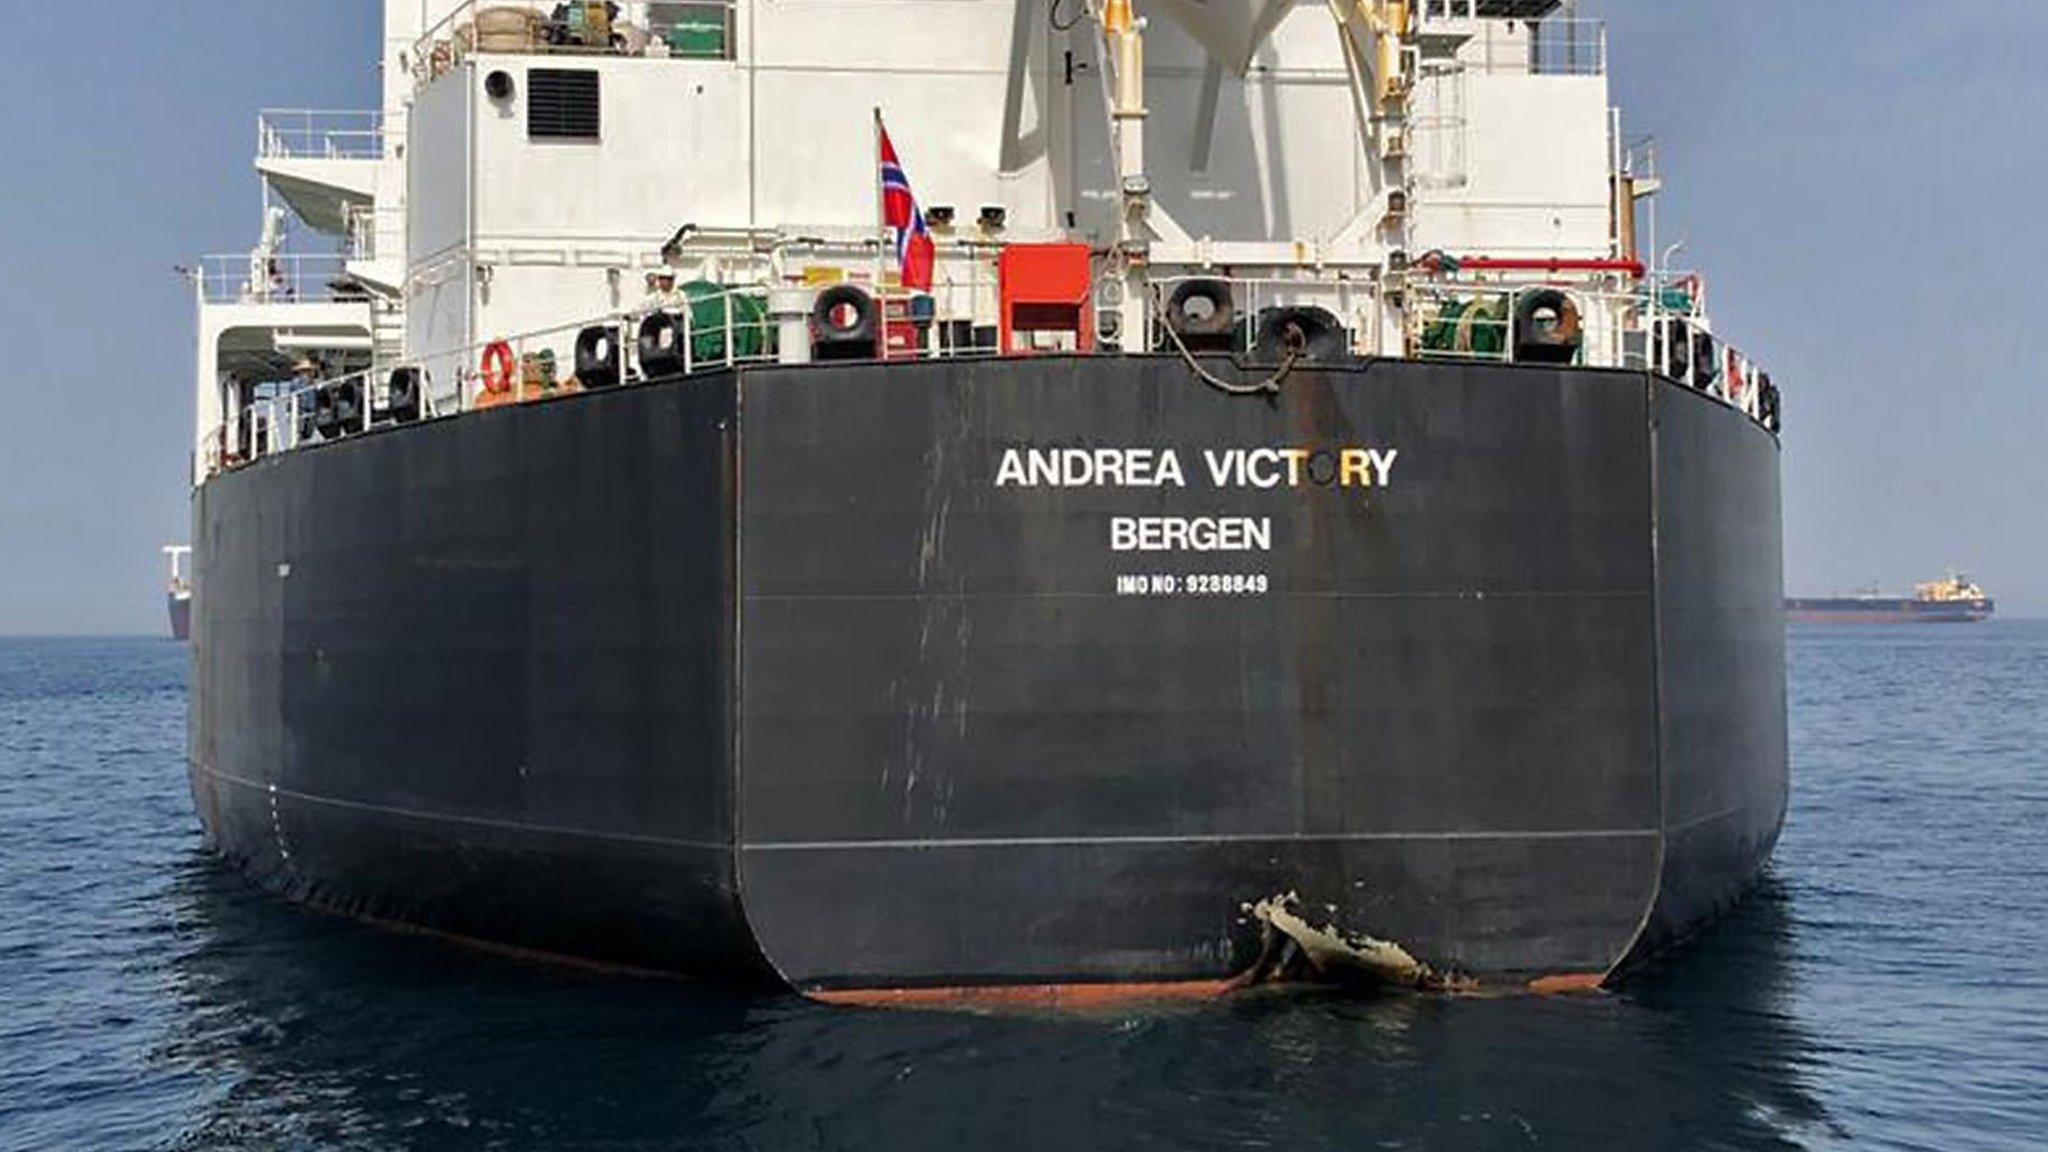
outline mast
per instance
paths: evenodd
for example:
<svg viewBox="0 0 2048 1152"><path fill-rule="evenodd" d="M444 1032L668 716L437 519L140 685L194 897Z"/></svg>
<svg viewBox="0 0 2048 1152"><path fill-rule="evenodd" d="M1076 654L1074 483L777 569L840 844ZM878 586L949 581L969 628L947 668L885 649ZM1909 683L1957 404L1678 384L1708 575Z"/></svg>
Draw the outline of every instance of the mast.
<svg viewBox="0 0 2048 1152"><path fill-rule="evenodd" d="M1136 0L1107 0L1100 18L1114 81L1112 115L1112 151L1115 158L1121 206L1116 225L1117 261L1122 270L1119 330L1128 341L1144 330L1150 292L1145 269L1150 253L1150 232L1145 223L1151 211L1151 186L1145 170L1145 121L1148 116L1145 98L1143 34L1146 22L1136 14Z"/></svg>

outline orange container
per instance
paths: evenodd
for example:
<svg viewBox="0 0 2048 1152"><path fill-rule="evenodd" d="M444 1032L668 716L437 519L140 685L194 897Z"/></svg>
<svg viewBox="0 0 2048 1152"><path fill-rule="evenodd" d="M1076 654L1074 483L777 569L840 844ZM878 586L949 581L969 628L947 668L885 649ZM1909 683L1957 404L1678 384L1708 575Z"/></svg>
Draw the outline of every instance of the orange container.
<svg viewBox="0 0 2048 1152"><path fill-rule="evenodd" d="M1000 346L1005 355L1030 351L1029 347L1018 347L1017 334L1034 332L1072 332L1077 351L1093 352L1095 340L1092 300L1092 255L1086 244L1017 244L1004 247L998 261L1000 304Z"/></svg>

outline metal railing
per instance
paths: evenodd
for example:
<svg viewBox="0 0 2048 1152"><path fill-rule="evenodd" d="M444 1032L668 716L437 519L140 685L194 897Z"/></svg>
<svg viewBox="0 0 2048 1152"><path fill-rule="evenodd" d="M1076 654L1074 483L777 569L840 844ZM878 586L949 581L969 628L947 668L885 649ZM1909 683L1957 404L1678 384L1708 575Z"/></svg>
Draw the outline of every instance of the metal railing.
<svg viewBox="0 0 2048 1152"><path fill-rule="evenodd" d="M255 387L256 395L204 437L207 474L239 467L275 454L344 439L382 425L451 417L491 408L556 399L580 393L776 360L776 325L765 309L765 288L735 287L670 308L647 308L510 335L326 379L286 381ZM640 343L641 325L658 310L675 319L674 338L665 356L645 357ZM394 411L390 376L400 367L418 371L417 411L408 417ZM601 332L603 344L590 363L579 363L579 345ZM498 376L485 355L502 344L510 378ZM605 380L595 377L608 364Z"/></svg>
<svg viewBox="0 0 2048 1152"><path fill-rule="evenodd" d="M1608 72L1607 26L1600 20L1553 18L1527 24L1498 21L1482 21L1468 50L1461 57L1469 70L1484 74L1520 74L1550 76L1602 76Z"/></svg>
<svg viewBox="0 0 2048 1152"><path fill-rule="evenodd" d="M1576 330L1576 352L1561 362L1577 365L1656 372L1744 412L1777 431L1776 390L1767 372L1743 351L1713 334L1697 275L1664 272L1645 278L1627 290L1600 289L1568 284L1433 282L1410 286L1406 355L1417 360L1480 360L1506 364L1520 362L1528 327L1554 331L1560 322ZM1525 305L1555 301L1559 295L1569 302L1570 317ZM1535 301L1534 293L1552 294L1547 300Z"/></svg>
<svg viewBox="0 0 2048 1152"><path fill-rule="evenodd" d="M371 391L375 372L367 370L318 382L289 387L253 398L214 429L204 440L204 462L207 474L213 474L316 443L366 431L372 424Z"/></svg>
<svg viewBox="0 0 2048 1152"><path fill-rule="evenodd" d="M1607 28L1603 21L1583 19L1550 19L1533 24L1525 60L1528 72L1538 75L1601 76L1608 71Z"/></svg>
<svg viewBox="0 0 2048 1152"><path fill-rule="evenodd" d="M1479 17L1479 8L1477 0L1421 0L1416 9L1417 19L1425 26L1432 23L1476 21Z"/></svg>
<svg viewBox="0 0 2048 1152"><path fill-rule="evenodd" d="M416 41L410 59L416 82L427 84L476 54L595 56L713 60L735 59L738 0L651 0L596 5L583 0L464 0Z"/></svg>
<svg viewBox="0 0 2048 1152"><path fill-rule="evenodd" d="M1398 332L1378 331L1384 297L1375 281L1187 276L1158 277L1149 285L1156 302L1131 352L1190 352L1167 333L1167 300L1179 285L1198 279L1225 286L1232 321L1197 351L1258 360L1261 330L1274 309L1316 307L1329 313L1347 350L1366 357L1397 341L1405 358L1418 361L1533 362L1659 372L1778 431L1776 391L1767 374L1738 349L1711 334L1695 277L1661 273L1634 283L1617 274L1586 279L1414 277L1403 287L1405 322ZM745 285L476 343L331 379L264 386L205 439L208 474L314 444L336 441L385 425L455 417L466 413L781 361L779 318L768 310L768 288ZM969 318L938 318L903 347L891 346L885 329L873 353L877 359L940 359L1012 355L996 344L995 329ZM401 367L417 374L412 406L401 412L391 389L393 372ZM1570 305L1545 312L1521 307L1533 293L1556 293ZM667 317L667 340L648 343L643 325L658 313ZM1531 325L1564 329L1557 339L1531 338ZM1057 349L1019 347L1018 356Z"/></svg>
<svg viewBox="0 0 2048 1152"><path fill-rule="evenodd" d="M296 159L347 160L383 158L385 148L383 114L378 111L342 111L298 109L266 109L258 115L257 127L259 159Z"/></svg>
<svg viewBox="0 0 2048 1152"><path fill-rule="evenodd" d="M347 209L345 247L348 259L358 261L375 261L382 249L396 259L405 255L405 213L402 208L382 207L371 204L354 204Z"/></svg>
<svg viewBox="0 0 2048 1152"><path fill-rule="evenodd" d="M1375 343L1368 315L1377 312L1381 293L1370 280L1312 280L1193 274L1153 277L1149 283L1153 297L1140 343L1141 349L1157 351L1173 349L1174 342L1167 332L1171 300L1183 284L1206 282L1229 286L1231 321L1222 337L1213 336L1202 342L1204 351L1226 351L1239 357L1256 351L1261 322L1273 308L1310 307L1323 309L1344 326L1347 342L1356 347Z"/></svg>
<svg viewBox="0 0 2048 1152"><path fill-rule="evenodd" d="M1166 334L1169 299L1179 285L1198 279L1226 283L1235 317L1221 336L1208 336L1200 350L1245 357L1262 352L1274 360L1274 350L1258 348L1261 331L1273 309L1311 307L1326 311L1352 349L1363 356L1396 344L1402 358L1419 361L1473 361L1513 364L1542 358L1541 363L1658 372L1776 427L1775 397L1766 400L1768 374L1742 351L1715 336L1706 315L1700 278L1687 273L1659 273L1630 283L1618 275L1574 280L1536 275L1485 278L1425 277L1411 279L1404 287L1403 328L1398 332L1380 332L1381 289L1374 282L1197 276L1156 277L1151 286L1156 299L1140 347L1154 351L1174 350L1177 342ZM1522 309L1535 293L1558 294L1569 308ZM1538 327L1556 335L1532 339L1524 329Z"/></svg>
<svg viewBox="0 0 2048 1152"><path fill-rule="evenodd" d="M256 253L210 255L201 258L190 271L204 301L210 304L258 304L347 302L369 298L366 291L345 276L346 257L340 254L266 254Z"/></svg>
<svg viewBox="0 0 2048 1152"><path fill-rule="evenodd" d="M1552 287L1544 284L1487 284L1431 283L1411 287L1409 322L1403 337L1408 357L1420 360L1483 360L1512 364L1525 359L1520 346L1531 339L1555 341L1546 361L1593 367L1647 367L1647 361L1633 350L1630 334L1648 331L1648 298L1636 293ZM1548 305L1546 316L1532 316L1538 303ZM1560 294L1568 303L1560 308L1553 303Z"/></svg>

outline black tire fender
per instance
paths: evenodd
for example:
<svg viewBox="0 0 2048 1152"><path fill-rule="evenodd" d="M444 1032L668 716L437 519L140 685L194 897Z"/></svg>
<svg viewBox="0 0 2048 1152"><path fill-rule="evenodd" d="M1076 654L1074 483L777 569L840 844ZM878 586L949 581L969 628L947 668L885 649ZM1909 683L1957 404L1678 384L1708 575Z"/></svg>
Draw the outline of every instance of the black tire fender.
<svg viewBox="0 0 2048 1152"><path fill-rule="evenodd" d="M1254 360L1261 363L1283 363L1291 350L1298 362L1323 365L1345 364L1352 360L1349 335L1335 315L1320 306L1277 306L1262 310L1259 316L1253 354Z"/></svg>
<svg viewBox="0 0 2048 1152"><path fill-rule="evenodd" d="M338 421L336 401L332 387L323 386L314 388L311 394L312 426L321 439L333 439L338 433Z"/></svg>
<svg viewBox="0 0 2048 1152"><path fill-rule="evenodd" d="M1197 278L1180 282L1170 295L1166 307L1166 319L1174 332L1184 338L1230 336L1237 326L1237 310L1229 282L1212 278Z"/></svg>
<svg viewBox="0 0 2048 1152"><path fill-rule="evenodd" d="M1559 364L1570 363L1577 358L1584 340L1582 312L1570 295L1555 288L1538 288L1518 294L1513 309L1513 333L1514 359L1519 362Z"/></svg>
<svg viewBox="0 0 2048 1152"><path fill-rule="evenodd" d="M877 338L878 318L875 300L867 291L854 284L840 284L827 289L818 298L812 310L812 328L818 342L826 344L873 344Z"/></svg>
<svg viewBox="0 0 2048 1152"><path fill-rule="evenodd" d="M413 422L419 418L422 398L422 374L420 369L415 367L401 367L394 370L388 378L386 396L386 413L389 419L401 423Z"/></svg>
<svg viewBox="0 0 2048 1152"><path fill-rule="evenodd" d="M355 377L337 382L330 386L333 396L334 421L336 433L344 436L361 429L363 421L363 379Z"/></svg>
<svg viewBox="0 0 2048 1152"><path fill-rule="evenodd" d="M611 387L621 382L621 353L617 330L610 326L598 325L581 329L576 340L574 351L576 378L585 388L598 389Z"/></svg>
<svg viewBox="0 0 2048 1152"><path fill-rule="evenodd" d="M1721 377L1718 342L1710 334L1695 329L1692 334L1691 349L1692 357L1691 370L1693 387L1702 391L1709 391Z"/></svg>

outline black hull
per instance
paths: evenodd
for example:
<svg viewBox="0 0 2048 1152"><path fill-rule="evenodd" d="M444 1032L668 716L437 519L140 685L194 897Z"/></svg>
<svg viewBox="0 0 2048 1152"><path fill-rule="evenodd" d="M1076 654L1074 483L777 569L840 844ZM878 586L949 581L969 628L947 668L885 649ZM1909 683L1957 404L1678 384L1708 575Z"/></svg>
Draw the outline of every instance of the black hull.
<svg viewBox="0 0 2048 1152"><path fill-rule="evenodd" d="M764 369L578 397L385 432L279 457L212 480L196 496L199 604L191 767L194 798L213 844L267 884L325 907L498 944L617 965L823 990L1217 981L1251 963L1258 941L1243 904L1293 891L1314 920L1397 940L1430 964L1490 980L1611 972L1693 932L1747 888L1775 844L1787 793L1777 444L1742 414L1643 374L1382 362L1354 371L1296 373L1277 402L1203 390L1174 359L1055 359ZM1005 448L1176 447L1186 487L997 485ZM1273 445L1399 449L1390 485L1344 489L1329 458L1310 459L1302 486L1213 487L1201 451ZM1217 517L1267 523L1270 551L1113 552L1113 517ZM1265 594L1191 595L1189 576L1267 578Z"/></svg>
<svg viewBox="0 0 2048 1152"><path fill-rule="evenodd" d="M166 598L167 611L172 637L178 641L188 641L190 637L191 619L191 601L189 596L181 596L175 593L167 593Z"/></svg>

